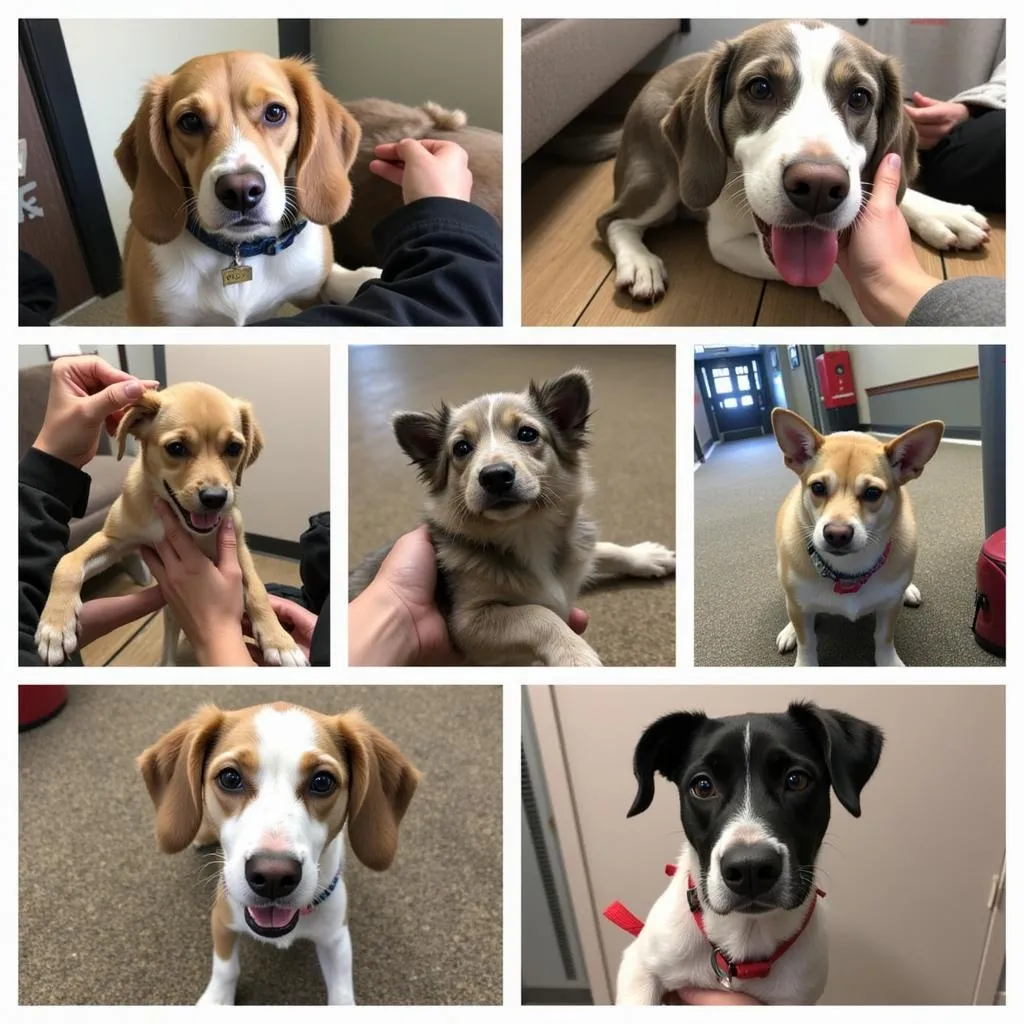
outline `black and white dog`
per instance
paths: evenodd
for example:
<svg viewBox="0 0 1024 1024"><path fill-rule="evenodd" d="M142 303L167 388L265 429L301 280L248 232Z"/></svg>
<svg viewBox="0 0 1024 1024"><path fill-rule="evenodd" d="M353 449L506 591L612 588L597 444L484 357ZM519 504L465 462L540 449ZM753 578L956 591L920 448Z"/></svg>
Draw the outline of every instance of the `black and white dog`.
<svg viewBox="0 0 1024 1024"><path fill-rule="evenodd" d="M677 784L686 840L670 885L654 905L644 928L623 955L617 982L617 1005L658 1005L665 994L686 987L713 988L721 984L769 1004L811 1005L821 997L827 979L828 955L815 882L815 862L830 819L830 788L851 815L860 817L860 794L877 766L884 740L879 728L839 711L821 709L810 703L792 703L784 714L749 714L711 719L701 712L667 714L645 730L634 752L634 768L638 789L628 817L644 812L653 799L655 772Z"/></svg>

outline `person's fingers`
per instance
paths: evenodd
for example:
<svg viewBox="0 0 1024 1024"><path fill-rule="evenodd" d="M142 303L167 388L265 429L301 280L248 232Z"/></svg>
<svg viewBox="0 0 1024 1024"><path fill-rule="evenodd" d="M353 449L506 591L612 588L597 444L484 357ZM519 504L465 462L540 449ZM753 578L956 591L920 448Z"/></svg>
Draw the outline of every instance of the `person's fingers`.
<svg viewBox="0 0 1024 1024"><path fill-rule="evenodd" d="M404 165L400 166L380 159L370 161L369 168L372 173L385 180L397 186L401 186L403 182L404 170Z"/></svg>
<svg viewBox="0 0 1024 1024"><path fill-rule="evenodd" d="M82 400L84 407L94 421L98 423L104 421L107 416L120 410L136 401L147 390L144 382L133 377L111 384L97 393Z"/></svg>
<svg viewBox="0 0 1024 1024"><path fill-rule="evenodd" d="M693 988L686 988L679 993L684 1004L691 1005L760 1005L758 1000L744 993L718 990L708 990Z"/></svg>
<svg viewBox="0 0 1024 1024"><path fill-rule="evenodd" d="M398 159L397 152L397 142L387 142L376 145L374 149L374 155L379 159L392 162Z"/></svg>
<svg viewBox="0 0 1024 1024"><path fill-rule="evenodd" d="M569 627L576 633L580 635L584 633L589 623L589 614L581 609L577 608L573 608L570 613L568 621Z"/></svg>
<svg viewBox="0 0 1024 1024"><path fill-rule="evenodd" d="M419 140L419 145L429 153L436 156L444 154L453 154L458 155L460 152L465 158L465 162L468 162L468 155L463 147L450 140L444 140L427 138Z"/></svg>
<svg viewBox="0 0 1024 1024"><path fill-rule="evenodd" d="M950 112L940 107L927 107L908 111L909 115L916 124L921 125L936 125L945 123L950 120Z"/></svg>
<svg viewBox="0 0 1024 1024"><path fill-rule="evenodd" d="M421 163L429 151L420 141L409 138L406 138L399 141L396 145L396 159L403 161L407 165Z"/></svg>
<svg viewBox="0 0 1024 1024"><path fill-rule="evenodd" d="M218 534L218 568L222 571L238 567L237 538L233 517L230 513L222 521Z"/></svg>
<svg viewBox="0 0 1024 1024"><path fill-rule="evenodd" d="M154 499L154 509L164 528L164 538L152 545L165 563L169 561L179 561L189 556L191 543L179 521L176 515L163 499Z"/></svg>
<svg viewBox="0 0 1024 1024"><path fill-rule="evenodd" d="M94 599L83 603L79 621L79 646L83 647L102 636L121 626L159 610L167 602L159 586L154 586L131 593L112 597Z"/></svg>
<svg viewBox="0 0 1024 1024"><path fill-rule="evenodd" d="M896 153L889 153L882 159L876 172L872 194L868 206L882 211L896 206L896 199L900 183L901 157Z"/></svg>
<svg viewBox="0 0 1024 1024"><path fill-rule="evenodd" d="M926 107L935 105L941 103L941 101L931 98L917 91L913 93L913 99L915 104L920 107Z"/></svg>
<svg viewBox="0 0 1024 1024"><path fill-rule="evenodd" d="M144 546L139 549L140 556L149 569L157 583L162 586L166 581L166 569L162 560L156 550L147 546Z"/></svg>

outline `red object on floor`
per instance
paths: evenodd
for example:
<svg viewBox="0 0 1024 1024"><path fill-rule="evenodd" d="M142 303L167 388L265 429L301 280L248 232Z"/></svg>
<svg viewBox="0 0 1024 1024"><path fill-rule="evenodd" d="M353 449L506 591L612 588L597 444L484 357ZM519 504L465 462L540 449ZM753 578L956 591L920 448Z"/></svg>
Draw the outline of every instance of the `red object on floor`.
<svg viewBox="0 0 1024 1024"><path fill-rule="evenodd" d="M19 685L19 729L24 729L41 723L53 717L63 708L68 696L67 687L63 685Z"/></svg>
<svg viewBox="0 0 1024 1024"><path fill-rule="evenodd" d="M974 621L972 627L977 641L984 649L1005 658L1006 635L1006 528L994 532L985 542L977 561Z"/></svg>

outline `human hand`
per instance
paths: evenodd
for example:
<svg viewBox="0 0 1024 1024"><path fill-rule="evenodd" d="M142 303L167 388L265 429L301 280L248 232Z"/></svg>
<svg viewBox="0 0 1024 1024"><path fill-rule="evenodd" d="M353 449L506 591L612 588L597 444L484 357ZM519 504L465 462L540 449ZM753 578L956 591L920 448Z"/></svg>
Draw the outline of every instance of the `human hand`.
<svg viewBox="0 0 1024 1024"><path fill-rule="evenodd" d="M225 515L218 532L218 556L216 562L206 557L186 531L164 500L157 499L153 506L164 528L164 537L150 548L142 547L140 553L156 580L178 623L194 649L200 665L251 665L242 636L241 623L244 607L242 574L237 555L237 542L232 515Z"/></svg>
<svg viewBox="0 0 1024 1024"><path fill-rule="evenodd" d="M468 167L468 154L462 147L452 141L431 139L415 140L406 138L396 143L385 143L375 147L375 158L369 165L371 172L401 187L405 205L423 198L446 197L469 201L474 178Z"/></svg>
<svg viewBox="0 0 1024 1024"><path fill-rule="evenodd" d="M79 618L79 650L117 628L159 610L167 603L159 586L150 586L127 594L90 600L84 603Z"/></svg>
<svg viewBox="0 0 1024 1024"><path fill-rule="evenodd" d="M295 602L268 593L267 597L272 608L280 623L302 650L308 661L310 657L310 650L313 633L319 617ZM249 652L256 664L263 664L260 649L249 645ZM252 627L249 618L245 616L242 622L242 631L248 636L252 636Z"/></svg>
<svg viewBox="0 0 1024 1024"><path fill-rule="evenodd" d="M939 282L922 268L913 249L909 228L897 202L900 179L901 157L891 152L880 161L870 196L850 230L841 237L837 262L866 318L874 325L903 325L920 298Z"/></svg>
<svg viewBox="0 0 1024 1024"><path fill-rule="evenodd" d="M33 446L80 469L93 459L97 451L101 426L106 422L108 433L113 434L125 408L130 405L146 390L158 387L156 380L141 380L113 367L95 355L60 358L53 363L47 404L43 425Z"/></svg>
<svg viewBox="0 0 1024 1024"><path fill-rule="evenodd" d="M761 1005L758 999L743 993L730 991L723 989L708 990L695 988L689 988L670 993L666 1000L667 1003L677 1005Z"/></svg>
<svg viewBox="0 0 1024 1024"><path fill-rule="evenodd" d="M912 97L914 105L906 105L905 110L917 129L919 150L928 150L934 147L955 128L970 118L969 108L964 103L935 100L919 92L915 92Z"/></svg>

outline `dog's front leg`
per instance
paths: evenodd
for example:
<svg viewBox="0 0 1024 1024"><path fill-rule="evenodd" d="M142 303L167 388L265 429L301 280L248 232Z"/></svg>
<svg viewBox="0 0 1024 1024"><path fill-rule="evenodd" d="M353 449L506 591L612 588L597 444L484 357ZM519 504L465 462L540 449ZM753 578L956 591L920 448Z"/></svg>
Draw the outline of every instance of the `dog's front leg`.
<svg viewBox="0 0 1024 1024"><path fill-rule="evenodd" d="M327 989L327 1005L355 1005L352 971L352 945L348 927L346 923L337 935L316 943L316 951Z"/></svg>
<svg viewBox="0 0 1024 1024"><path fill-rule="evenodd" d="M676 558L675 553L657 542L642 542L628 547L608 542L598 542L595 546L593 560L589 576L591 580L622 576L645 577L662 577L670 575L675 572Z"/></svg>
<svg viewBox="0 0 1024 1024"><path fill-rule="evenodd" d="M647 1006L660 1005L664 991L659 979L648 970L641 961L638 947L639 943L635 941L623 953L617 978L615 1005L642 1005Z"/></svg>
<svg viewBox="0 0 1024 1024"><path fill-rule="evenodd" d="M881 608L876 611L876 618L874 634L875 654L875 665L879 667L901 667L905 666L894 648L894 635L897 620L902 607L903 596L899 602L887 608Z"/></svg>
<svg viewBox="0 0 1024 1024"><path fill-rule="evenodd" d="M771 280L781 280L781 275L766 255L759 235L748 233L737 234L733 231L720 231L716 229L713 222L709 222L707 239L710 252L715 261L729 269L749 277Z"/></svg>
<svg viewBox="0 0 1024 1024"><path fill-rule="evenodd" d="M601 666L600 660L589 644L569 628L568 624L548 608L538 605L510 605L487 604L461 608L453 616L451 624L454 641L467 658L478 664L491 665L541 664L549 666Z"/></svg>
<svg viewBox="0 0 1024 1024"><path fill-rule="evenodd" d="M357 270L348 270L334 263L321 289L320 294L322 301L332 304L347 305L354 297L359 289L365 282L379 278L382 273L381 269L376 267L364 267Z"/></svg>
<svg viewBox="0 0 1024 1024"><path fill-rule="evenodd" d="M197 1005L234 1005L236 988L240 970L237 946L238 936L230 927L231 912L222 891L218 892L211 915L211 931L213 943L212 971L209 982Z"/></svg>
<svg viewBox="0 0 1024 1024"><path fill-rule="evenodd" d="M265 665L277 666L303 666L308 664L305 654L280 623L270 604L266 589L256 570L251 554L244 543L239 543L237 550L239 564L243 574L244 604L252 625L253 635L260 647Z"/></svg>
<svg viewBox="0 0 1024 1024"><path fill-rule="evenodd" d="M814 612L804 612L787 594L787 609L789 621L776 637L777 648L780 654L796 649L797 655L794 665L798 667L814 667L818 666L817 639L815 624L816 616Z"/></svg>

